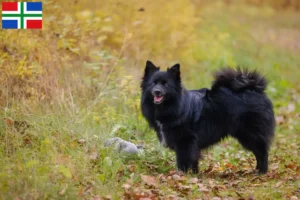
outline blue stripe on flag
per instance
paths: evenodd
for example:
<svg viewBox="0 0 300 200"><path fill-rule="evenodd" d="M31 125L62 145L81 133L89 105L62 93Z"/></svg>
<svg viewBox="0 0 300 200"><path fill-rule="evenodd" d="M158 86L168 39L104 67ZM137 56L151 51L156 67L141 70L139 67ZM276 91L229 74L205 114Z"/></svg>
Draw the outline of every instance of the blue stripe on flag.
<svg viewBox="0 0 300 200"><path fill-rule="evenodd" d="M2 29L18 29L18 20L2 20Z"/></svg>
<svg viewBox="0 0 300 200"><path fill-rule="evenodd" d="M42 2L27 2L27 11L42 11Z"/></svg>

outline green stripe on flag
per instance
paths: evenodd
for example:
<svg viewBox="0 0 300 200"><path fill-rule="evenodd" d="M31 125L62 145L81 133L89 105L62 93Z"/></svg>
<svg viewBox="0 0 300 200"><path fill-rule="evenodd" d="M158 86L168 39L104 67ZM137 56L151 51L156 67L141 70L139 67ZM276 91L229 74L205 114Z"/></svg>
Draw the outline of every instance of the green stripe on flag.
<svg viewBox="0 0 300 200"><path fill-rule="evenodd" d="M21 17L20 15L21 19L21 29L24 29L24 18L23 13L24 15L23 7L24 9L24 4L25 3L21 2Z"/></svg>
<svg viewBox="0 0 300 200"><path fill-rule="evenodd" d="M21 14L2 14L2 17L21 17ZM42 14L23 14L24 17L42 17Z"/></svg>

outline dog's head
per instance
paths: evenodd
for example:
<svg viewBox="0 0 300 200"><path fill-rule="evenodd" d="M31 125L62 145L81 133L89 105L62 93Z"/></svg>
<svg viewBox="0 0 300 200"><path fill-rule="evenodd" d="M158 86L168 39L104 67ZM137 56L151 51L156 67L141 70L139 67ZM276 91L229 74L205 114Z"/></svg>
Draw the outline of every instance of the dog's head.
<svg viewBox="0 0 300 200"><path fill-rule="evenodd" d="M177 99L181 92L180 64L175 64L175 65L167 69L167 71L160 71L160 68L155 66L152 62L148 61L147 60L143 78L141 84L141 88L143 92L143 96L144 94L148 99L151 98L153 99L153 103L157 105L162 104L165 102L174 100L175 98Z"/></svg>

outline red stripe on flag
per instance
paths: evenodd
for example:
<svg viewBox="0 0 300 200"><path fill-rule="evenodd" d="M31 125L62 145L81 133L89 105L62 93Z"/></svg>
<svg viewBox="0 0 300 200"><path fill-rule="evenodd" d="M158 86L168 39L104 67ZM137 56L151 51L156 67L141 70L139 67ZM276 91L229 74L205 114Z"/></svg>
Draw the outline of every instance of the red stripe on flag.
<svg viewBox="0 0 300 200"><path fill-rule="evenodd" d="M2 2L2 11L18 11L18 2Z"/></svg>
<svg viewBox="0 0 300 200"><path fill-rule="evenodd" d="M42 20L27 20L27 29L42 29Z"/></svg>

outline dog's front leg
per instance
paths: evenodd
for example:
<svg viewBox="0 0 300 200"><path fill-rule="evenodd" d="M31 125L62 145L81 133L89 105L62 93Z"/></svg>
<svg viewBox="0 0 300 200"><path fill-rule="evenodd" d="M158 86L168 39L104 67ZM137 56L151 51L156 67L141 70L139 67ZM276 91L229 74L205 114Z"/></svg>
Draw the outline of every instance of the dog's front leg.
<svg viewBox="0 0 300 200"><path fill-rule="evenodd" d="M176 155L177 165L178 169L184 172L186 172L190 169L192 169L193 173L198 173L198 163L200 151L195 142L193 139L185 139L183 140L182 140L177 144L175 149Z"/></svg>

